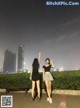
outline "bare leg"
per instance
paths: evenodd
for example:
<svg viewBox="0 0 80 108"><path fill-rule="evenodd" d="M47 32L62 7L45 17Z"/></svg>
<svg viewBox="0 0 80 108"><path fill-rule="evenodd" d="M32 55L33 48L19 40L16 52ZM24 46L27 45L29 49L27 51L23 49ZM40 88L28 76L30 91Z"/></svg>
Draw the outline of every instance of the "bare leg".
<svg viewBox="0 0 80 108"><path fill-rule="evenodd" d="M49 94L51 98L51 81L49 81Z"/></svg>
<svg viewBox="0 0 80 108"><path fill-rule="evenodd" d="M49 102L52 103L51 92L51 81L49 81L49 96L50 94Z"/></svg>
<svg viewBox="0 0 80 108"><path fill-rule="evenodd" d="M51 94L51 81L45 81L46 86L47 90L48 97L47 100L48 101L51 103L52 103Z"/></svg>
<svg viewBox="0 0 80 108"><path fill-rule="evenodd" d="M50 98L49 87L49 81L45 81L47 92L49 98Z"/></svg>
<svg viewBox="0 0 80 108"><path fill-rule="evenodd" d="M34 92L35 88L35 81L32 81L32 96L34 99L34 95L35 91Z"/></svg>
<svg viewBox="0 0 80 108"><path fill-rule="evenodd" d="M36 81L37 85L38 96L40 99L40 81L38 81L40 80Z"/></svg>

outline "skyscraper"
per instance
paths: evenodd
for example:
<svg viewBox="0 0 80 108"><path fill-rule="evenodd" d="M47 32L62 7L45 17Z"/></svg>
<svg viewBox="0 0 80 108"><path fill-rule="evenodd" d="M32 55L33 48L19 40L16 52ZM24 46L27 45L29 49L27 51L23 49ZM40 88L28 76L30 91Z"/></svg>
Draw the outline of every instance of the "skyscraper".
<svg viewBox="0 0 80 108"><path fill-rule="evenodd" d="M18 50L18 71L23 69L23 64L24 60L23 53L23 46L21 45L19 45Z"/></svg>
<svg viewBox="0 0 80 108"><path fill-rule="evenodd" d="M16 54L11 52L12 51L6 50L4 54L4 60L3 67L3 71L4 73L8 72L9 73L16 72Z"/></svg>

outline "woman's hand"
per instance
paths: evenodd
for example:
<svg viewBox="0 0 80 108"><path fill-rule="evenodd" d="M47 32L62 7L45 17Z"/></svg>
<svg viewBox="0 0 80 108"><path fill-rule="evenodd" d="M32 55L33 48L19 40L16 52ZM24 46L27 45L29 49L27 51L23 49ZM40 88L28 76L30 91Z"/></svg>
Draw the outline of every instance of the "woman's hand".
<svg viewBox="0 0 80 108"><path fill-rule="evenodd" d="M32 80L32 77L30 75L29 79Z"/></svg>
<svg viewBox="0 0 80 108"><path fill-rule="evenodd" d="M38 53L39 57L41 56L41 52Z"/></svg>
<svg viewBox="0 0 80 108"><path fill-rule="evenodd" d="M41 52L39 52L38 55L38 61L40 65L41 53Z"/></svg>
<svg viewBox="0 0 80 108"><path fill-rule="evenodd" d="M50 63L52 67L54 67L53 60L51 60Z"/></svg>

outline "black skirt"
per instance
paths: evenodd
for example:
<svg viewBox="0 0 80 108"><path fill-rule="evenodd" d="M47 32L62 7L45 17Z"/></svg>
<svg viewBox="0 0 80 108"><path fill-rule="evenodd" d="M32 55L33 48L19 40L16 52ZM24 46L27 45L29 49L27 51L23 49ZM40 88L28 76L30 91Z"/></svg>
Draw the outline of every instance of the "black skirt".
<svg viewBox="0 0 80 108"><path fill-rule="evenodd" d="M32 76L32 80L35 81L40 80L40 76L39 72L33 72Z"/></svg>

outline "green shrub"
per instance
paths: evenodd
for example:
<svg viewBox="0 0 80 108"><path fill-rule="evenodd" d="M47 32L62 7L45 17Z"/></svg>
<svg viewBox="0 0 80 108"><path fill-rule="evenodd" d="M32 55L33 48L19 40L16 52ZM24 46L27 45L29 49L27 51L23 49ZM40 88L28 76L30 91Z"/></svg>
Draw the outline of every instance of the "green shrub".
<svg viewBox="0 0 80 108"><path fill-rule="evenodd" d="M31 86L31 81L29 79L29 73L24 72L26 73L22 73L8 74L0 74L0 88L30 88Z"/></svg>
<svg viewBox="0 0 80 108"><path fill-rule="evenodd" d="M80 90L80 71L66 71L62 72L51 72L52 76L53 76L54 80L52 83L53 88L56 89L69 89L76 90ZM29 78L29 73L24 72L22 73L8 74L0 74L0 88L25 88L30 89L31 87L31 82ZM44 88L45 87L44 83L42 79L42 73L41 76L41 88Z"/></svg>
<svg viewBox="0 0 80 108"><path fill-rule="evenodd" d="M66 71L62 72L52 72L52 75L54 79L53 84L54 89L69 89L76 90L80 90L80 71Z"/></svg>

